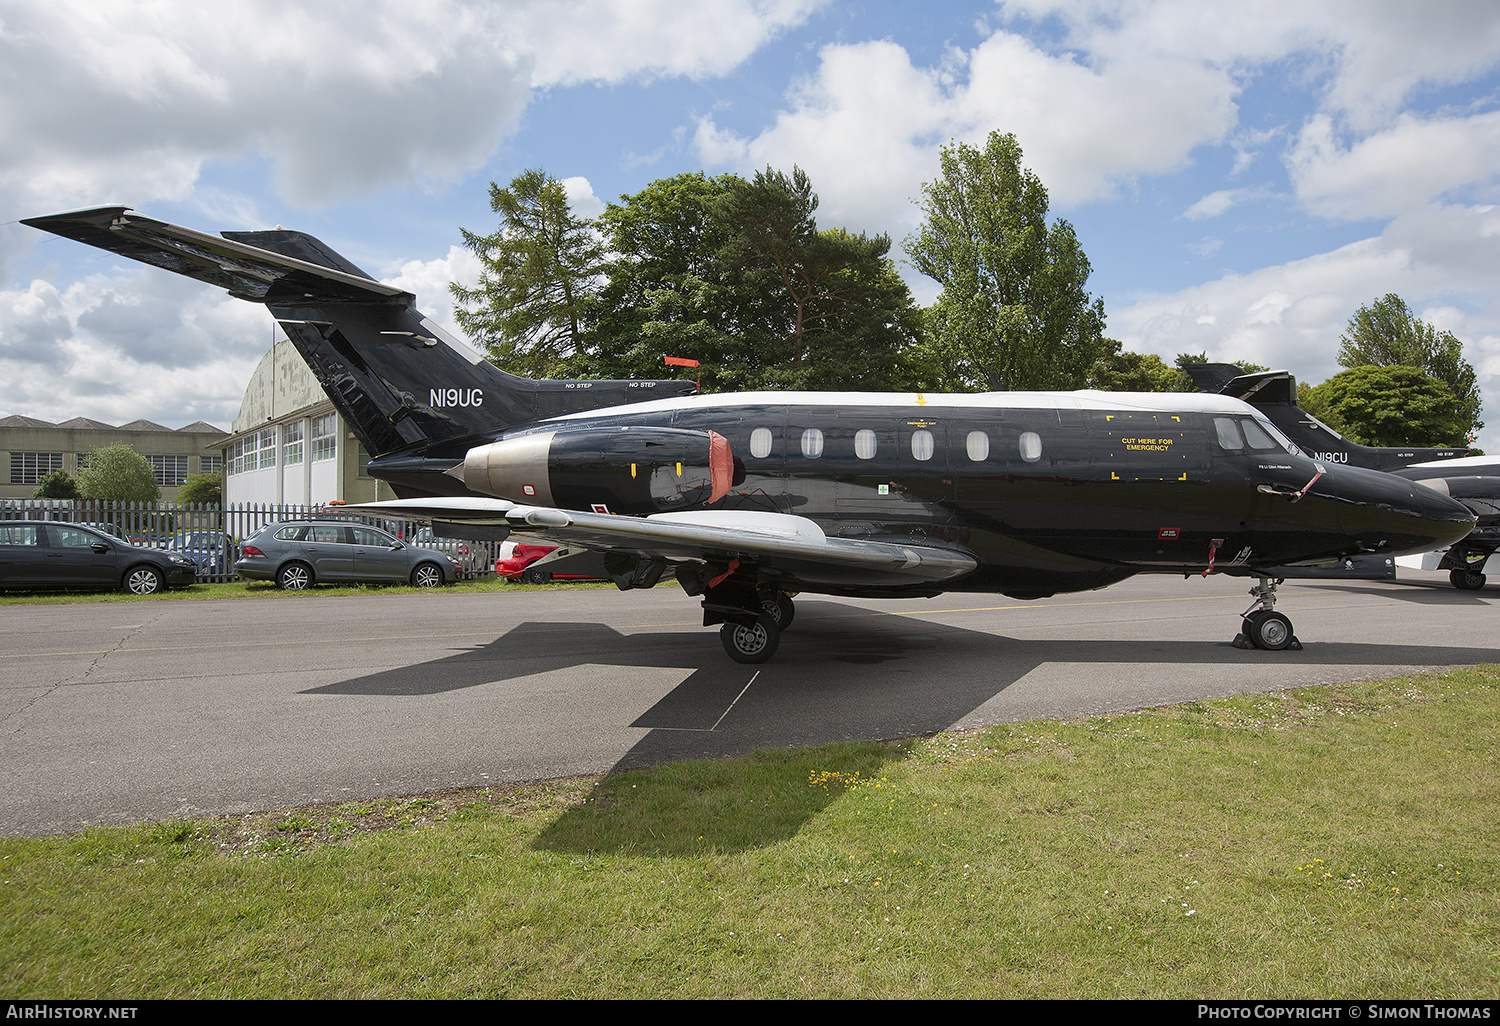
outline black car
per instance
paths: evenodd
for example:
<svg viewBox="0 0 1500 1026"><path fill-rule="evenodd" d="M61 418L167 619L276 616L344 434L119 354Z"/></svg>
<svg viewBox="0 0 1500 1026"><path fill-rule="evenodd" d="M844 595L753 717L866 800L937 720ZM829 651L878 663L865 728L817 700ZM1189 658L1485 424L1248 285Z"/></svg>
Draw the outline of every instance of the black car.
<svg viewBox="0 0 1500 1026"><path fill-rule="evenodd" d="M180 554L133 545L114 536L82 525L50 521L0 521L0 588L120 588L139 595L150 595L167 587L192 585L197 578L194 561Z"/></svg>

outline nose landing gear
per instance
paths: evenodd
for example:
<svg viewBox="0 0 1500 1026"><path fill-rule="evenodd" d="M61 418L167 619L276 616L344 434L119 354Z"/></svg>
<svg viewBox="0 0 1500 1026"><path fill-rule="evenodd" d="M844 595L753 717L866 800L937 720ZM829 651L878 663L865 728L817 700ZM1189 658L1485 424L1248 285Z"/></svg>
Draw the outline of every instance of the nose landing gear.
<svg viewBox="0 0 1500 1026"><path fill-rule="evenodd" d="M1259 584L1248 593L1256 600L1242 615L1242 631L1232 642L1234 647L1244 649L1253 647L1272 651L1285 650L1302 650L1302 645L1294 635L1290 619L1283 614L1274 611L1276 587L1285 580L1262 577Z"/></svg>

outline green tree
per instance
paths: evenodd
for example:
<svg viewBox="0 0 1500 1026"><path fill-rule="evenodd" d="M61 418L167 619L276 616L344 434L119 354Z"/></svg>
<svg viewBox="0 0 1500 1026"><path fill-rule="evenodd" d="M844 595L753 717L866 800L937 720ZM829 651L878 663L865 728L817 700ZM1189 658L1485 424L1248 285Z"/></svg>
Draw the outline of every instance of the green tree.
<svg viewBox="0 0 1500 1026"><path fill-rule="evenodd" d="M151 467L146 459L127 445L120 444L95 449L89 454L86 467L79 471L78 480L83 499L125 502L154 502L160 497L160 490Z"/></svg>
<svg viewBox="0 0 1500 1026"><path fill-rule="evenodd" d="M698 171L655 181L637 194L621 196L619 203L611 203L598 220L612 258L605 267L606 280L592 309L583 359L575 363L573 374L604 377L663 377L665 355L700 359L704 391L758 387L763 382L768 348L776 332L764 299L747 286L743 276L722 265L718 254L729 241L729 230L712 214L712 204L737 177L730 175L711 178Z"/></svg>
<svg viewBox="0 0 1500 1026"><path fill-rule="evenodd" d="M1119 350L1097 361L1089 374L1088 387L1111 391L1167 392L1196 392L1196 387L1190 377L1181 370L1167 365L1159 356ZM1119 347L1119 343L1114 341L1113 346Z"/></svg>
<svg viewBox="0 0 1500 1026"><path fill-rule="evenodd" d="M1463 446L1466 442L1469 421L1461 411L1460 404L1447 384L1409 365L1395 364L1387 366L1359 366L1343 371L1308 391L1309 406L1305 407L1355 442L1375 446Z"/></svg>
<svg viewBox="0 0 1500 1026"><path fill-rule="evenodd" d="M184 504L223 505L223 475L219 473L206 472L188 476L178 493L177 501Z"/></svg>
<svg viewBox="0 0 1500 1026"><path fill-rule="evenodd" d="M82 494L76 482L62 470L55 470L40 478L32 498L49 499L75 500L82 498Z"/></svg>
<svg viewBox="0 0 1500 1026"><path fill-rule="evenodd" d="M982 151L961 142L942 148L942 178L923 186L923 224L905 245L916 267L944 287L937 302L928 312L927 333L933 364L945 371L950 388L971 389L997 387L1021 389L1082 387L1096 363L1112 354L1104 335L1105 316L1102 301L1092 300L1084 288L1091 268L1068 221L1047 225L1048 195L1037 175L1021 167L1022 150L1013 135L994 132Z"/></svg>
<svg viewBox="0 0 1500 1026"><path fill-rule="evenodd" d="M1475 369L1463 358L1461 342L1452 334L1417 318L1397 294L1388 295L1356 311L1342 336L1338 360L1343 367L1408 365L1417 368L1446 384L1457 402L1458 416L1465 421L1463 440L1472 437L1484 425L1479 419L1481 401Z"/></svg>
<svg viewBox="0 0 1500 1026"><path fill-rule="evenodd" d="M479 282L473 290L454 282L449 287L456 301L455 316L461 327L500 367L525 376L544 377L563 373L567 362L580 349L585 313L597 288L603 257L603 248L591 221L572 215L562 184L542 170L523 171L505 189L490 183L491 208L502 217L496 232L482 236L460 228L465 244L484 263Z"/></svg>
<svg viewBox="0 0 1500 1026"><path fill-rule="evenodd" d="M803 171L788 177L768 169L750 181L730 174L712 179L698 172L661 180L607 208L599 220L612 255L584 345L588 357L574 372L610 376L661 376L665 354L700 359L704 390L769 388L884 389L908 387L916 378L905 354L916 342L920 315L888 256L889 240L817 227L813 214L818 202Z"/></svg>

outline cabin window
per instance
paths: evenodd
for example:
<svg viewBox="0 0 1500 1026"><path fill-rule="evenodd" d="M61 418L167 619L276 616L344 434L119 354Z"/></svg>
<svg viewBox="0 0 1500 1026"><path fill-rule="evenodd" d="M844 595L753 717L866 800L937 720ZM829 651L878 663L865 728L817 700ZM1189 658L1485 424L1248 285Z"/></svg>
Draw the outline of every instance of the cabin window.
<svg viewBox="0 0 1500 1026"><path fill-rule="evenodd" d="M989 452L989 439L985 432L976 430L968 433L966 440L966 449L969 459L973 462L982 462L987 459Z"/></svg>
<svg viewBox="0 0 1500 1026"><path fill-rule="evenodd" d="M762 427L752 430L750 444L751 455L756 458L766 458L770 454L772 446L772 432L767 428Z"/></svg>
<svg viewBox="0 0 1500 1026"><path fill-rule="evenodd" d="M801 438L801 451L805 458L816 459L822 455L824 443L824 436L822 430L815 428L808 428L803 431Z"/></svg>
<svg viewBox="0 0 1500 1026"><path fill-rule="evenodd" d="M925 429L918 429L911 435L911 447L912 455L919 461L926 461L931 459L935 451L935 443L933 433Z"/></svg>
<svg viewBox="0 0 1500 1026"><path fill-rule="evenodd" d="M1019 436L1018 444L1019 452L1023 460L1027 462L1035 462L1040 459L1042 452L1042 442L1038 433L1027 430Z"/></svg>
<svg viewBox="0 0 1500 1026"><path fill-rule="evenodd" d="M867 460L875 457L877 450L877 437L875 431L868 429L860 429L855 436L855 452L858 459Z"/></svg>
<svg viewBox="0 0 1500 1026"><path fill-rule="evenodd" d="M1227 450L1238 451L1245 447L1236 422L1229 418L1219 417L1214 420L1218 443L1221 447Z"/></svg>

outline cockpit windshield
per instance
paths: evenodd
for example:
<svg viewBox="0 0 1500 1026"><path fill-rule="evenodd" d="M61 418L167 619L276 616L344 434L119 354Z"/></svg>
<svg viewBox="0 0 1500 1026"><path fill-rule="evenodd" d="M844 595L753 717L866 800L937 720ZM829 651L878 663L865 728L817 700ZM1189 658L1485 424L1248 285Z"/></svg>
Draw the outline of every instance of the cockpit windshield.
<svg viewBox="0 0 1500 1026"><path fill-rule="evenodd" d="M1255 417L1216 417L1214 421L1216 437L1221 447L1230 451L1243 451L1247 450L1259 452L1282 451L1295 455L1302 455L1302 451L1268 421Z"/></svg>

